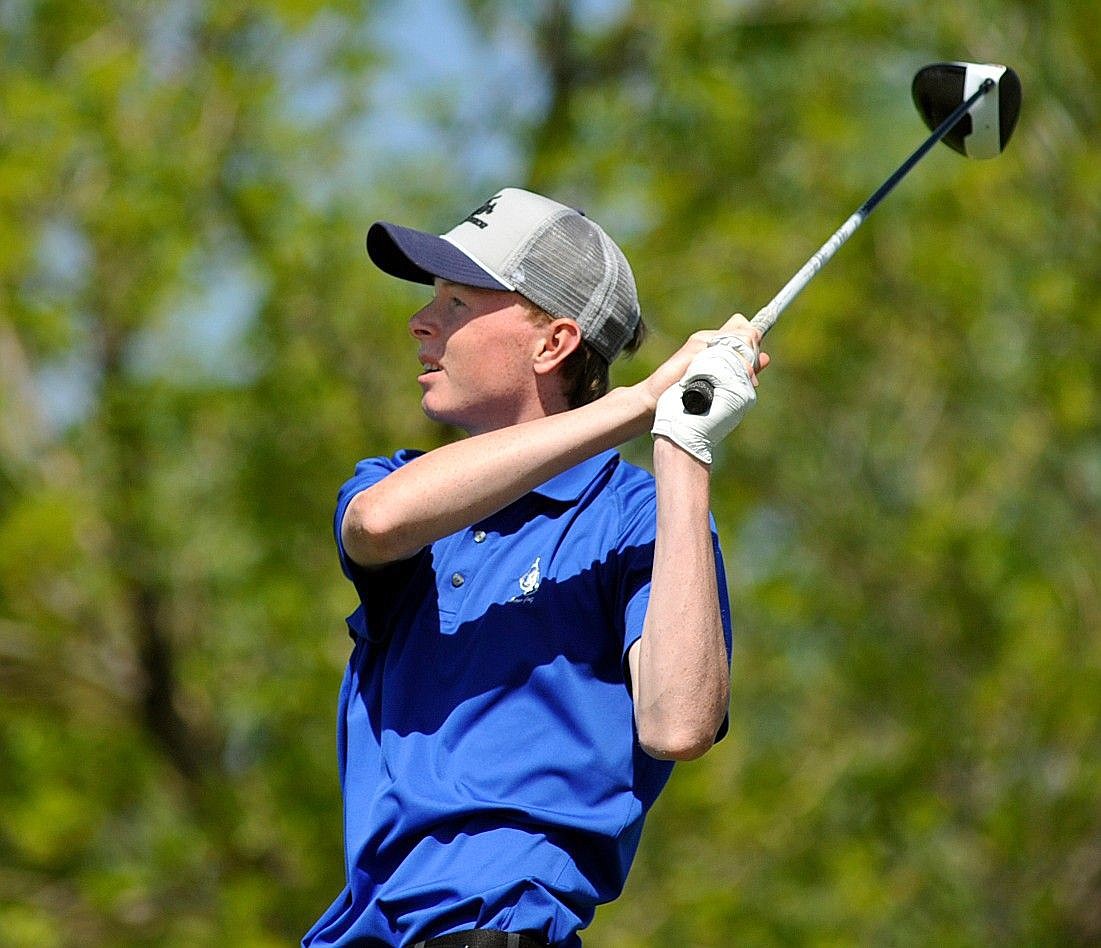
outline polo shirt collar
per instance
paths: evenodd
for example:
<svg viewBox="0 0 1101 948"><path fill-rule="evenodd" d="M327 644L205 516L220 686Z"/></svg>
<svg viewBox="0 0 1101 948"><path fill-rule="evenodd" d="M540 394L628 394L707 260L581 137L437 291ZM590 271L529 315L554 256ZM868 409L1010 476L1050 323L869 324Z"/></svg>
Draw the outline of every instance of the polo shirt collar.
<svg viewBox="0 0 1101 948"><path fill-rule="evenodd" d="M553 500L563 502L576 501L606 466L619 458L616 450L608 450L583 461L550 479L532 491Z"/></svg>

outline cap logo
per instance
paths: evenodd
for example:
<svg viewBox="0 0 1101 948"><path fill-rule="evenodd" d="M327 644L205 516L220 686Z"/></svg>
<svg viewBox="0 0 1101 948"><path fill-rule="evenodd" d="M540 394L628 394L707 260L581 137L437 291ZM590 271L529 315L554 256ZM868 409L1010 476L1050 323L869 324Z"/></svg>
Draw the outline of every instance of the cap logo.
<svg viewBox="0 0 1101 948"><path fill-rule="evenodd" d="M463 221L468 222L473 224L481 229L488 227L488 222L479 219L479 215L489 215L494 211L498 197L495 196L470 213Z"/></svg>

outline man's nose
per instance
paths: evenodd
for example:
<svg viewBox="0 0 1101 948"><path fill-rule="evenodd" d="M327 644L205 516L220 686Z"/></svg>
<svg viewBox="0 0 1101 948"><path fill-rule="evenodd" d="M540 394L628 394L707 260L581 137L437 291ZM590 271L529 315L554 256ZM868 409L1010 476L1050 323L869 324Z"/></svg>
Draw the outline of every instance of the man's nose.
<svg viewBox="0 0 1101 948"><path fill-rule="evenodd" d="M436 330L435 324L431 317L432 304L429 303L411 316L408 322L408 327L411 334L416 338L426 338L432 335Z"/></svg>

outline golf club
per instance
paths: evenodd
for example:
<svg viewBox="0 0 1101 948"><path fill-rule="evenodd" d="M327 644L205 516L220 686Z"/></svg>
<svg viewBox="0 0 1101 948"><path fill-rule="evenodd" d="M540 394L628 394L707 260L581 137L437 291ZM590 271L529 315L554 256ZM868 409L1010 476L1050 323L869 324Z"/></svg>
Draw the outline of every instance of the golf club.
<svg viewBox="0 0 1101 948"><path fill-rule="evenodd" d="M1004 149L1016 125L1021 103L1021 86L1017 74L1007 66L953 62L929 64L918 71L912 83L912 97L926 125L934 132L910 156L840 227L751 321L751 325L760 330L762 337L772 328L782 312L856 230L877 205L930 149L941 139L955 151L972 158L994 158ZM698 415L708 414L715 388L710 378L700 376L686 380L681 402L686 413Z"/></svg>

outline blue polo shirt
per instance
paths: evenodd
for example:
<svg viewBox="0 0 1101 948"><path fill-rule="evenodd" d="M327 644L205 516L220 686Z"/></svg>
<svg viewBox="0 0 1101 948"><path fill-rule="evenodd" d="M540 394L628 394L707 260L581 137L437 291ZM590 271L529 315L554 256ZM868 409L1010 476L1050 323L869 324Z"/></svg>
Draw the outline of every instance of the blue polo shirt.
<svg viewBox="0 0 1101 948"><path fill-rule="evenodd" d="M338 761L344 802L347 887L302 941L305 946L402 944L474 927L533 932L553 945L580 946L576 932L591 921L596 905L618 896L637 848L645 814L668 779L672 764L650 758L638 745L626 667L626 652L641 634L649 593L655 535L654 477L609 451L581 463L482 522L437 541L408 560L370 571L356 567L340 545L340 524L350 499L419 454L404 450L393 457L363 460L339 494L334 523L343 568L359 593L360 605L347 621L354 645L341 690L338 715ZM716 537L717 581L729 654L730 622L725 579Z"/></svg>

